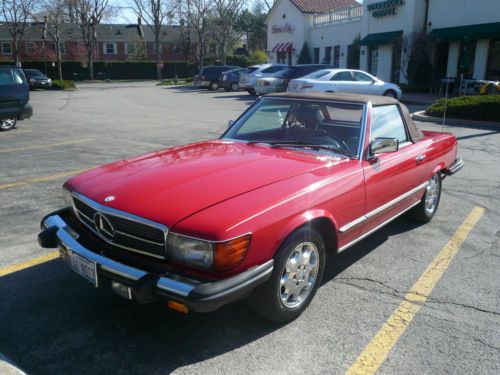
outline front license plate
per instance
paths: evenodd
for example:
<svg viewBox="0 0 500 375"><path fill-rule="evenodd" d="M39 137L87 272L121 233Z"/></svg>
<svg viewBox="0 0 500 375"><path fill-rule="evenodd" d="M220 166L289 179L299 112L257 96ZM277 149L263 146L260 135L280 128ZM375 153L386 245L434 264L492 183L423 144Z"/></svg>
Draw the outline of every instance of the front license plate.
<svg viewBox="0 0 500 375"><path fill-rule="evenodd" d="M94 285L96 287L98 287L97 267L96 263L85 258L73 252L69 252L70 264L71 269Z"/></svg>

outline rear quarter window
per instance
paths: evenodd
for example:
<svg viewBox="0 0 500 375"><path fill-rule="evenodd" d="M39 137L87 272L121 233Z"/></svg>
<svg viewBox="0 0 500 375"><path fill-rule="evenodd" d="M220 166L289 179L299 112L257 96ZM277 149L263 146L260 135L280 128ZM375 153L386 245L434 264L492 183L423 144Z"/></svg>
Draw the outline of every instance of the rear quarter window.
<svg viewBox="0 0 500 375"><path fill-rule="evenodd" d="M13 85L14 83L14 81L12 73L10 69L0 69L0 86L4 86Z"/></svg>

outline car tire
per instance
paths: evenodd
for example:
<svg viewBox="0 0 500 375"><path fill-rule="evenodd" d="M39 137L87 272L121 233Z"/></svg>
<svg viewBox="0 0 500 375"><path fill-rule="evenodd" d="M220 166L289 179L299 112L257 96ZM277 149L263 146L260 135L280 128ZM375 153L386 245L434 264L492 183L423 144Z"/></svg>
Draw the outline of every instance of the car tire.
<svg viewBox="0 0 500 375"><path fill-rule="evenodd" d="M231 90L231 89L226 87L226 88L223 89L227 92L230 92Z"/></svg>
<svg viewBox="0 0 500 375"><path fill-rule="evenodd" d="M5 131L10 130L16 127L17 121L17 119L13 118L15 119L4 119L0 120L0 131Z"/></svg>
<svg viewBox="0 0 500 375"><path fill-rule="evenodd" d="M430 221L433 217L437 211L440 200L441 195L442 181L440 171L432 176L429 180L424 194L419 204L412 209L409 213L411 218L417 221L426 223Z"/></svg>
<svg viewBox="0 0 500 375"><path fill-rule="evenodd" d="M288 237L275 254L273 271L269 279L252 293L248 300L250 307L259 315L271 321L282 323L294 320L305 310L313 298L320 284L323 275L325 260L325 246L322 236L313 228L307 225L298 229Z"/></svg>
<svg viewBox="0 0 500 375"><path fill-rule="evenodd" d="M209 86L209 90L212 91L218 90L218 86L217 82L211 81L213 82L210 82Z"/></svg>
<svg viewBox="0 0 500 375"><path fill-rule="evenodd" d="M397 93L393 90L386 90L388 91L384 92L383 96L389 97L397 99Z"/></svg>
<svg viewBox="0 0 500 375"><path fill-rule="evenodd" d="M236 92L234 91L239 91L239 84L237 83L232 83L231 86L231 91Z"/></svg>

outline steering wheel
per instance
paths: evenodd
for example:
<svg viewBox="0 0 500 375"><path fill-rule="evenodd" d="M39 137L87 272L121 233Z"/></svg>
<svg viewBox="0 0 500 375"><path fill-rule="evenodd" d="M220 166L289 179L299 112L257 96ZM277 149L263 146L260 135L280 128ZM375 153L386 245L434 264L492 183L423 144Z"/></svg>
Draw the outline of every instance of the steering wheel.
<svg viewBox="0 0 500 375"><path fill-rule="evenodd" d="M325 145L333 146L335 148L351 153L351 151L349 147L344 140L341 139L335 136L329 135L326 135L322 136L315 136L310 139L315 141L313 142L315 143Z"/></svg>

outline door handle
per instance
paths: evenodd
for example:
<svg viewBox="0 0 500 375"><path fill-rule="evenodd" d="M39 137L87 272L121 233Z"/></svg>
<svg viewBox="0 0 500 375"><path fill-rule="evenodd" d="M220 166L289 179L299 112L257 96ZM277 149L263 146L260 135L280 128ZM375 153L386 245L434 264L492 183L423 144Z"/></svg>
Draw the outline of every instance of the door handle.
<svg viewBox="0 0 500 375"><path fill-rule="evenodd" d="M420 154L422 155L417 156L415 159L417 163L421 163L424 159L425 161L426 155L424 154Z"/></svg>

